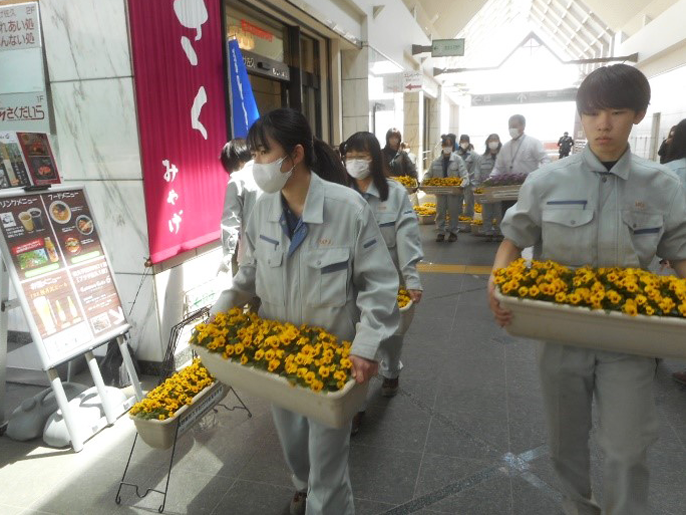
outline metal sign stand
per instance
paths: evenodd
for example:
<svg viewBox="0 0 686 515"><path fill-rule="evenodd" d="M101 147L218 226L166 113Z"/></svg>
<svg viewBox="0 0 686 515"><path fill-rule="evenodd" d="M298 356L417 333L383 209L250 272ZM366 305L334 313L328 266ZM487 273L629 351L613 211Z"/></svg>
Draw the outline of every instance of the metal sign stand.
<svg viewBox="0 0 686 515"><path fill-rule="evenodd" d="M6 430L7 423L5 411L5 398L7 351L8 321L8 310L21 306L17 301L9 301L9 275L3 260L0 272L0 296L2 301L0 315L0 435ZM51 368L46 371L59 408L63 416L73 450L79 453L83 448L84 442L99 431L102 427L81 428L66 395L60 378L56 368ZM87 350L84 355L96 388L102 404L108 426L113 425L117 419L129 406L114 406L106 393L106 387L92 350ZM118 335L117 342L127 371L131 379L137 400L142 400L143 394L136 371L127 348L127 338L123 335Z"/></svg>

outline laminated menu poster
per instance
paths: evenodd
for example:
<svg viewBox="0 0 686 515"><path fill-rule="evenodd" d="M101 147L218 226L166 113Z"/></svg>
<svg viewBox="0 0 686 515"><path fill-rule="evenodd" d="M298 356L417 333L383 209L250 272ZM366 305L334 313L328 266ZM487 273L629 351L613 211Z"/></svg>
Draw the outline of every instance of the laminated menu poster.
<svg viewBox="0 0 686 515"><path fill-rule="evenodd" d="M60 184L60 178L58 174L57 167L49 142L48 135L44 133L30 133L18 132L16 135L23 151L24 158L31 176L31 181L33 185L40 186L51 184Z"/></svg>
<svg viewBox="0 0 686 515"><path fill-rule="evenodd" d="M15 195L0 194L0 223L2 230L2 249L4 258L32 330L32 334L46 369L77 355L126 331L128 327L108 263L83 189L59 189L50 192Z"/></svg>
<svg viewBox="0 0 686 515"><path fill-rule="evenodd" d="M0 132L0 190L10 188L31 186L31 184L25 163L23 157L23 152L15 132Z"/></svg>

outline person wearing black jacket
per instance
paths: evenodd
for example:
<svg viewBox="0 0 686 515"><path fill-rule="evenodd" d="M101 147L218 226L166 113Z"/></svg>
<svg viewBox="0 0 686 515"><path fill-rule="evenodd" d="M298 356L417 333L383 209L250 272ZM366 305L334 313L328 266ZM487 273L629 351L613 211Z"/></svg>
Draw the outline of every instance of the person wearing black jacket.
<svg viewBox="0 0 686 515"><path fill-rule="evenodd" d="M384 159L390 171L390 176L409 176L418 180L418 175L416 166L405 152L401 150L400 145L402 139L400 131L395 128L390 128L386 134L386 144L383 150Z"/></svg>

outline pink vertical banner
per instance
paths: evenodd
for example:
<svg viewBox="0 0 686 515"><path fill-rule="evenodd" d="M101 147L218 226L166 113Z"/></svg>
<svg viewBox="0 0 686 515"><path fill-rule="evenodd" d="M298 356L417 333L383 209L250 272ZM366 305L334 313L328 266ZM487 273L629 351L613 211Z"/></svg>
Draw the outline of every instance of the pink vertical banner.
<svg viewBox="0 0 686 515"><path fill-rule="evenodd" d="M152 263L158 263L184 252L218 239L226 178L218 158L226 139L226 108L223 59L224 37L222 30L220 0L128 0L138 118L140 136L149 242Z"/></svg>

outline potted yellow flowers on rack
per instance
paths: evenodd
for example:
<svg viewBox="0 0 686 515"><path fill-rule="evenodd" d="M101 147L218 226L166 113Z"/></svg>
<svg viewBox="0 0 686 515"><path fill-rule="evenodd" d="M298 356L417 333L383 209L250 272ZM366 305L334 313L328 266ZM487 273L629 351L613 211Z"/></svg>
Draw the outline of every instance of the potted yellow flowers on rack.
<svg viewBox="0 0 686 515"><path fill-rule="evenodd" d="M269 399L276 404L334 427L341 427L350 420L365 397L367 385L359 385L351 378L350 341L339 342L335 336L320 328L304 325L297 327L293 324L263 319L254 313L244 313L241 309L235 308L226 313L219 313L209 322L196 325L190 343L209 370L218 380L226 384Z"/></svg>
<svg viewBox="0 0 686 515"><path fill-rule="evenodd" d="M644 270L632 268L589 268L572 269L550 261L544 262L533 261L529 264L520 258L507 267L495 271L494 277L498 290L495 295L505 307L513 312L513 323L506 327L510 334L590 348L655 357L686 359L686 280L670 276L660 276Z"/></svg>
<svg viewBox="0 0 686 515"><path fill-rule="evenodd" d="M144 399L137 403L130 409L129 414L141 438L151 447L165 449L171 446L178 430L179 436L226 395L226 391L223 385L216 383L214 378L197 358L191 364L168 378L161 384L149 392Z"/></svg>

